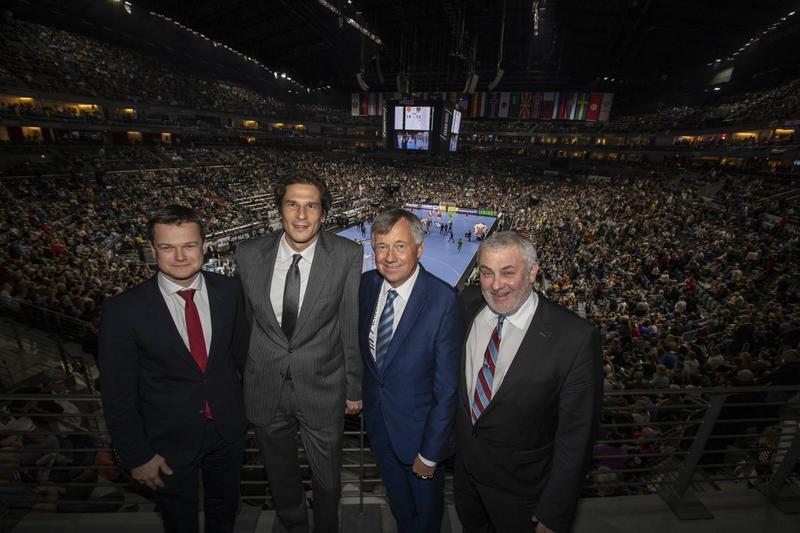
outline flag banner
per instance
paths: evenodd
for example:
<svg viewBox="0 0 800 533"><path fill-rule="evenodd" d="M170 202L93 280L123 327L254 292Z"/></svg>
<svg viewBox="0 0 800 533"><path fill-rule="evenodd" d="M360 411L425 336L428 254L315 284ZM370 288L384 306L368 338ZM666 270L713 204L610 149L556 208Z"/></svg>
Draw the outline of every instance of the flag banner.
<svg viewBox="0 0 800 533"><path fill-rule="evenodd" d="M578 98L576 104L576 113L574 117L574 120L586 121L589 102L587 93L579 93Z"/></svg>
<svg viewBox="0 0 800 533"><path fill-rule="evenodd" d="M508 118L509 116L510 92L501 92L499 99L499 107L498 116L501 118Z"/></svg>
<svg viewBox="0 0 800 533"><path fill-rule="evenodd" d="M586 120L594 122L598 121L603 95L603 93L593 92L590 96Z"/></svg>
<svg viewBox="0 0 800 533"><path fill-rule="evenodd" d="M521 104L521 93L514 92L510 94L508 113L508 117L515 119L519 117Z"/></svg>
<svg viewBox="0 0 800 533"><path fill-rule="evenodd" d="M497 118L499 111L499 98L500 96L498 92L491 92L489 99L489 105L488 118Z"/></svg>
<svg viewBox="0 0 800 533"><path fill-rule="evenodd" d="M542 115L542 109L544 92L533 92L532 95L532 106L531 111L530 118L535 119L539 119Z"/></svg>
<svg viewBox="0 0 800 533"><path fill-rule="evenodd" d="M381 116L382 116L383 112L383 93L377 93L376 102L376 115Z"/></svg>
<svg viewBox="0 0 800 533"><path fill-rule="evenodd" d="M518 117L521 119L528 119L532 118L532 92L521 92L520 95L520 107Z"/></svg>
<svg viewBox="0 0 800 533"><path fill-rule="evenodd" d="M570 119L570 115L572 103L574 99L574 93L560 93L560 96L558 100L558 111L557 118L562 120L566 120Z"/></svg>
<svg viewBox="0 0 800 533"><path fill-rule="evenodd" d="M577 109L578 93L570 93L569 108L567 119L571 120L576 120Z"/></svg>
<svg viewBox="0 0 800 533"><path fill-rule="evenodd" d="M488 99L488 93L482 92L478 94L480 94L478 110L479 114L477 115L482 118L487 117Z"/></svg>
<svg viewBox="0 0 800 533"><path fill-rule="evenodd" d="M608 121L610 118L611 109L613 101L614 93L603 93L602 104L601 102L599 117L599 121Z"/></svg>
<svg viewBox="0 0 800 533"><path fill-rule="evenodd" d="M552 92L544 92L543 95L542 105L539 118L546 120L550 120L554 118L554 114L557 109L556 106L556 100L558 96L558 93Z"/></svg>
<svg viewBox="0 0 800 533"><path fill-rule="evenodd" d="M368 115L371 116L377 115L377 108L376 110L377 102L377 93L369 93L368 98Z"/></svg>
<svg viewBox="0 0 800 533"><path fill-rule="evenodd" d="M358 93L351 93L351 116L360 116L360 102Z"/></svg>
<svg viewBox="0 0 800 533"><path fill-rule="evenodd" d="M360 103L360 115L365 116L369 115L369 93L359 93Z"/></svg>

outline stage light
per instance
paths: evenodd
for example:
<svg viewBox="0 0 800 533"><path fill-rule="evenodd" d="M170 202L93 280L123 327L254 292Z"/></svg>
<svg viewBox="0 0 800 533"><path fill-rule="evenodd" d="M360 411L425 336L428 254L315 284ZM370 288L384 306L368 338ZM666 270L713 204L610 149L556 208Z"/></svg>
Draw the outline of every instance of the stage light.
<svg viewBox="0 0 800 533"><path fill-rule="evenodd" d="M719 87L714 87L713 90L715 91L719 91L722 89Z"/></svg>

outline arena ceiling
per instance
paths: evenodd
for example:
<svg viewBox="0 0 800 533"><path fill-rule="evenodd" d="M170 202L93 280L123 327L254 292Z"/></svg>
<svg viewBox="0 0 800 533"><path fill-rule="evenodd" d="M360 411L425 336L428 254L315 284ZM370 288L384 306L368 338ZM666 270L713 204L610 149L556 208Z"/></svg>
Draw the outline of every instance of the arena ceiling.
<svg viewBox="0 0 800 533"><path fill-rule="evenodd" d="M706 81L735 62L735 72L748 75L800 64L800 14L788 16L800 4L798 0L496 0L205 0L129 0L141 28L128 21L125 34L133 40L162 38L144 18L155 12L243 53L311 88L327 86L346 92L360 89L355 75L363 70L363 82L373 91L396 91L398 74L407 76L412 91L463 90L470 70L479 76L476 90L485 90L497 76L498 64L503 71L496 90L602 90L632 93ZM45 5L57 5L56 13L81 13L87 17L96 15L100 6L121 11L126 3L116 0L71 0L68 4L54 0L8 0L12 9L28 10L30 16L47 17ZM64 16L54 16L53 23L66 24ZM737 51L757 36L742 52Z"/></svg>
<svg viewBox="0 0 800 533"><path fill-rule="evenodd" d="M781 0L496 0L278 0L269 1L233 0L189 1L131 0L145 8L162 12L288 73L310 85L330 84L346 90L358 89L355 74L364 68L366 84L374 90L395 90L397 73L407 73L413 90L461 90L472 65L479 75L478 90L483 90L496 76L504 8L505 22L500 66L505 73L497 86L499 90L582 88L590 85L612 90L621 84L645 85L687 76L710 62L729 57L751 38L785 16L800 2ZM781 31L764 37L775 40L791 26L795 34L800 28L800 14ZM346 21L349 17L363 27L364 34ZM538 32L534 32L534 6L538 17ZM366 35L367 31L380 39L381 45Z"/></svg>

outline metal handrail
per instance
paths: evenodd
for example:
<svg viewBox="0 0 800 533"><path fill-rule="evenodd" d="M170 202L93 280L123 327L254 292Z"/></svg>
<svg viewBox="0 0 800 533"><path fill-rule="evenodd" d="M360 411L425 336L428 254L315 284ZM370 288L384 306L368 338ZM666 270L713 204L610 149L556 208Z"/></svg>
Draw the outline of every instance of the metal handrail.
<svg viewBox="0 0 800 533"><path fill-rule="evenodd" d="M790 478L791 471L800 456L800 407L792 401L744 402L743 406L764 406L780 411L780 415L766 413L761 417L748 413L742 419L718 417L725 407L740 406L741 402L725 403L728 398L738 393L756 393L781 392L794 393L800 400L800 386L743 387L668 389L670 395L700 395L705 400L684 405L689 414L663 425L669 432L657 433L660 422L636 423L603 423L602 428L615 431L620 438L598 439L596 444L617 447L621 453L615 454L601 448L593 454L594 466L587 477L584 493L659 494L680 518L698 517L698 502L692 492L704 484L722 481L746 481L754 486L779 508L787 509L787 495L799 481ZM112 449L104 422L101 399L98 395L0 394L0 406L5 417L27 415L40 422L57 422L68 425L72 419L93 420L94 431L72 425L73 432L44 427L32 434L24 431L0 431L0 438L13 434L43 439L67 439L81 437L89 439L70 449L54 446L38 448L40 454L58 453L68 460L83 456L85 463L92 454L109 453ZM88 502L69 495L99 485L97 481L74 478L81 472L90 477L113 470L121 481L109 485L122 493L121 506L133 495L146 496L149 492L132 482L125 472L113 464L73 464L62 460L50 465L26 464L20 470L28 477L45 472L53 478L52 484L67 490L67 495L59 501L61 509L79 505L108 505L108 502ZM382 482L363 427L363 420L359 417L347 417L343 453L343 484L353 484L344 490L347 496L357 496L362 507L365 495ZM54 400L68 400L82 407L78 413L21 412L17 407L23 402ZM259 479L242 478L243 501L269 503L268 484L264 475ZM632 391L608 391L607 397L625 397L632 402L643 395L661 395L664 390L636 390ZM760 435L752 433L752 428L772 426L773 448L756 441ZM248 462L242 465L242 471L257 475L263 466ZM603 417L610 417L620 413L616 406L604 406ZM29 479L16 483L22 486L41 486L41 481ZM654 431L647 438L632 430L649 428ZM725 426L736 422L743 424L735 431L725 430ZM251 445L244 451L252 457L259 450ZM451 477L451 460L444 463L447 477ZM302 472L308 473L308 464L302 463ZM254 435L252 428L248 433L248 440ZM599 481L604 474L612 478Z"/></svg>

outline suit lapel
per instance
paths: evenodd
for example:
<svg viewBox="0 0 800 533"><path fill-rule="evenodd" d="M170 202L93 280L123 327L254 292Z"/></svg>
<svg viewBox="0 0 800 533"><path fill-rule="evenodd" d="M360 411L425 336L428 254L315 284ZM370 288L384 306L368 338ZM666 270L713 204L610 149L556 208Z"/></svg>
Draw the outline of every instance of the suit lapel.
<svg viewBox="0 0 800 533"><path fill-rule="evenodd" d="M397 353L405 338L410 332L413 325L427 300L426 279L427 272L419 265L420 270L416 281L402 315L397 328L393 335L383 363L382 369L387 368Z"/></svg>
<svg viewBox="0 0 800 533"><path fill-rule="evenodd" d="M303 302L294 332L293 336L296 338L316 306L323 289L327 275L331 270L331 257L327 239L321 231L318 235L317 245L315 250L308 281L304 295Z"/></svg>
<svg viewBox="0 0 800 533"><path fill-rule="evenodd" d="M280 238L283 238L283 232L275 238L267 240L265 245L261 251L265 267L264 270L264 276L260 281L260 289L256 292L263 295L266 309L266 316L269 326L281 336L285 338L276 317L271 301L270 293L271 289L271 283L274 271Z"/></svg>
<svg viewBox="0 0 800 533"><path fill-rule="evenodd" d="M212 335L208 353L208 361L206 371L215 359L212 355L218 351L219 347L219 339L227 338L223 330L225 326L225 314L223 298L223 294L212 277L204 275L204 282L208 295L211 318Z"/></svg>
<svg viewBox="0 0 800 533"><path fill-rule="evenodd" d="M157 274L151 278L151 288L148 292L148 301L147 305L148 315L154 328L153 331L158 332L160 337L166 341L171 352L181 353L181 358L186 362L197 372L201 371L184 342L179 333L158 285Z"/></svg>
<svg viewBox="0 0 800 533"><path fill-rule="evenodd" d="M473 324L475 319L478 315L486 306L481 298L481 304L467 311L468 313L464 338L462 345L459 378L459 383L460 399L467 413L470 413L470 408L469 390L471 386L467 386L466 381L467 345Z"/></svg>
<svg viewBox="0 0 800 533"><path fill-rule="evenodd" d="M383 279L373 270L373 276L366 281L361 282L370 284L365 289L364 313L360 313L359 324L359 338L362 345L361 349L364 355L365 363L375 376L379 374L371 351L369 347L369 338L371 325L377 311L377 306Z"/></svg>

